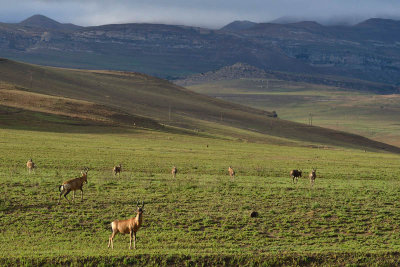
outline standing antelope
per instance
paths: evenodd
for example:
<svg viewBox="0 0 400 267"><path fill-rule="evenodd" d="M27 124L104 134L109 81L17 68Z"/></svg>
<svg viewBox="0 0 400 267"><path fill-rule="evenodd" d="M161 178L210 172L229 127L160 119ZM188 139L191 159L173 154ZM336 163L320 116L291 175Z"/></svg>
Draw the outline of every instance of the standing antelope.
<svg viewBox="0 0 400 267"><path fill-rule="evenodd" d="M111 248L113 249L113 239L117 233L126 234L130 234L130 242L129 249L133 248L132 247L132 236L134 239L134 249L136 249L136 232L138 231L142 224L142 217L144 205L144 204L143 200L140 208L139 205L139 200L137 203L137 213L136 217L124 220L116 220L111 223L112 233L109 239L108 248L109 248L111 244Z"/></svg>
<svg viewBox="0 0 400 267"><path fill-rule="evenodd" d="M171 173L174 179L175 177L176 179L176 175L178 171L176 167L174 166L172 169Z"/></svg>
<svg viewBox="0 0 400 267"><path fill-rule="evenodd" d="M72 191L73 191L73 201L75 197L75 191L77 190L81 190L81 199L83 202L83 190L82 188L85 182L87 185L87 174L89 169L86 166L85 168L81 173L81 177L75 178L64 182L63 184L59 186L60 196L58 203L59 205L62 195L69 201L67 197L68 194Z"/></svg>
<svg viewBox="0 0 400 267"><path fill-rule="evenodd" d="M33 159L29 159L27 162L26 167L27 165L28 173L31 173L32 170L33 172L36 167L35 164L32 160Z"/></svg>
<svg viewBox="0 0 400 267"><path fill-rule="evenodd" d="M122 171L122 167L121 162L118 166L114 166L113 171L115 177L118 173L118 176L120 176L120 174Z"/></svg>
<svg viewBox="0 0 400 267"><path fill-rule="evenodd" d="M312 170L310 174L309 173L310 182L311 186L313 186L315 182L316 176L316 170L317 170L316 168L312 168Z"/></svg>
<svg viewBox="0 0 400 267"><path fill-rule="evenodd" d="M228 171L231 178L234 178L235 177L235 173L234 169L230 166L229 165Z"/></svg>
<svg viewBox="0 0 400 267"><path fill-rule="evenodd" d="M296 179L296 183L298 182L298 178L301 177L302 177L302 171L300 170L291 170L290 172L290 176L293 178L293 182L294 184Z"/></svg>

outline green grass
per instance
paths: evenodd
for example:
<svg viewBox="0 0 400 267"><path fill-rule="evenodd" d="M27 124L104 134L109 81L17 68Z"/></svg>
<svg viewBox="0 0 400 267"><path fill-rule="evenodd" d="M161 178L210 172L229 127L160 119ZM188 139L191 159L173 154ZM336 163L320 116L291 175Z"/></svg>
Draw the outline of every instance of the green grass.
<svg viewBox="0 0 400 267"><path fill-rule="evenodd" d="M326 149L253 143L137 129L101 133L101 127L97 132L67 133L6 129L0 129L0 264L70 264L74 265L121 264L135 263L152 265L157 264L271 264L358 264L363 265L397 264L400 249L399 174L398 164L400 156L387 153L376 153L347 149ZM137 235L139 239L136 251L128 251L129 237L118 235L115 239L114 250L107 249L111 221L135 216L135 204L138 199L145 201L144 223ZM89 166L88 184L84 186L84 201L68 204L64 198L58 206L58 187L63 181L77 176L84 166ZM315 188L310 188L307 178L301 178L296 186L292 184L289 175L290 169L299 168L308 172L313 167L318 167ZM38 166L35 173L29 176L24 165L30 157ZM113 178L112 166L122 162L123 172L120 178ZM237 176L233 182L226 171L230 164L235 168ZM176 180L171 177L170 170L175 164L179 171ZM255 209L261 215L257 218L250 218L249 213Z"/></svg>
<svg viewBox="0 0 400 267"><path fill-rule="evenodd" d="M313 125L354 133L376 140L399 146L400 126L398 122L400 114L400 97L396 95L381 95L321 85L310 84L299 82L292 82L273 79L240 79L242 80L223 81L191 86L189 88L195 91L217 97L226 100L270 111L275 110L280 118L298 122L308 124L310 112L313 116Z"/></svg>

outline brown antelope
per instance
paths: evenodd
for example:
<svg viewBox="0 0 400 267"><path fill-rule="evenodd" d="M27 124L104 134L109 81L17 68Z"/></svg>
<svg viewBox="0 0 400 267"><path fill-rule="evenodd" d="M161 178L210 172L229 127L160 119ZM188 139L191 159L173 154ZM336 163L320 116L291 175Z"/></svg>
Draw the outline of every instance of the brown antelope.
<svg viewBox="0 0 400 267"><path fill-rule="evenodd" d="M311 186L313 186L315 182L316 176L316 170L317 170L316 168L312 168L312 170L310 174L309 173L310 182Z"/></svg>
<svg viewBox="0 0 400 267"><path fill-rule="evenodd" d="M75 197L75 191L77 190L81 190L81 199L83 202L83 190L82 188L85 182L87 185L87 174L89 169L86 166L85 168L81 173L81 177L76 178L66 181L61 185L59 186L60 196L58 203L59 205L62 195L69 201L67 197L68 194L72 191L73 191L73 201Z"/></svg>
<svg viewBox="0 0 400 267"><path fill-rule="evenodd" d="M132 247L132 238L134 238L134 249L136 249L136 232L138 231L142 224L142 217L144 205L144 204L143 200L140 208L139 204L139 200L137 203L137 213L136 217L124 220L116 220L111 223L112 233L109 239L108 248L109 248L111 244L111 248L113 249L113 239L117 233L126 234L130 234L130 242L129 249L133 248Z"/></svg>
<svg viewBox="0 0 400 267"><path fill-rule="evenodd" d="M234 178L235 177L235 173L234 169L230 166L229 165L228 171L231 178Z"/></svg>
<svg viewBox="0 0 400 267"><path fill-rule="evenodd" d="M27 162L26 167L27 165L28 173L31 173L32 170L33 172L36 167L35 163L31 160L33 159L29 159Z"/></svg>
<svg viewBox="0 0 400 267"><path fill-rule="evenodd" d="M296 183L298 182L298 178L301 177L302 177L302 171L300 170L291 170L290 172L290 176L293 178L293 182L294 184L296 179Z"/></svg>
<svg viewBox="0 0 400 267"><path fill-rule="evenodd" d="M120 174L122 171L122 167L121 162L118 166L114 166L113 171L115 177L118 173L118 176L120 176Z"/></svg>
<svg viewBox="0 0 400 267"><path fill-rule="evenodd" d="M172 169L171 173L174 179L175 177L176 179L176 175L178 171L176 167L174 166Z"/></svg>

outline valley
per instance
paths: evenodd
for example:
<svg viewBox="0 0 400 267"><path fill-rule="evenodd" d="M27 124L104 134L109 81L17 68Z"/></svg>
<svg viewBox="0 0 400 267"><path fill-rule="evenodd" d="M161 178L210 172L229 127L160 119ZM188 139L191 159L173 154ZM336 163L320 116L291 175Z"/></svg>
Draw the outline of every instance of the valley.
<svg viewBox="0 0 400 267"><path fill-rule="evenodd" d="M280 118L307 124L312 120L313 125L359 134L366 137L399 146L400 129L398 124L399 116L400 99L397 94L383 95L334 87L295 82L291 82L274 79L241 79L237 80L215 82L190 86L189 89L229 101L258 108L276 111Z"/></svg>

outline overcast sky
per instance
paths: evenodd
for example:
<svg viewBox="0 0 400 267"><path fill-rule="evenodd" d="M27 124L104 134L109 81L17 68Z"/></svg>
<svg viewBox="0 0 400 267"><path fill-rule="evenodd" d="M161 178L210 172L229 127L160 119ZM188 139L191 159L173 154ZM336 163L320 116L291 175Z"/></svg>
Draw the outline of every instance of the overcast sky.
<svg viewBox="0 0 400 267"><path fill-rule="evenodd" d="M0 0L0 22L18 22L34 14L41 14L64 23L68 22L84 26L88 26L115 23L140 22L153 23L180 24L213 28L218 28L235 20L250 20L256 22L267 22L282 17L294 17L306 20L316 20L323 23L330 23L347 19L351 24L370 17L400 18L400 0L229 0L113 0Z"/></svg>

